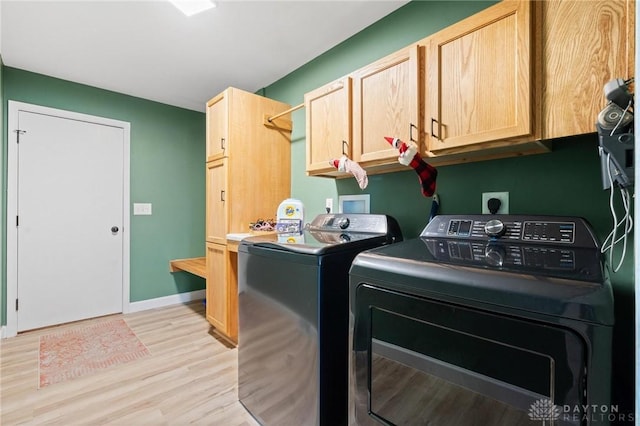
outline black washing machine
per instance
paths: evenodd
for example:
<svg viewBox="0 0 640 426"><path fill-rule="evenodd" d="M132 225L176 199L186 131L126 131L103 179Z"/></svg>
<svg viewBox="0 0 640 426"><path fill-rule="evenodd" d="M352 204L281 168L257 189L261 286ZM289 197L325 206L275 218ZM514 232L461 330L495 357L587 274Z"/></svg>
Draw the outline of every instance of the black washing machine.
<svg viewBox="0 0 640 426"><path fill-rule="evenodd" d="M537 424L602 425L611 422L610 392L612 327L614 320L612 291L595 235L584 219L569 217L503 215L441 216L434 217L418 238L361 253L356 257L350 270L350 420L352 424L423 425L533 425Z"/></svg>
<svg viewBox="0 0 640 426"><path fill-rule="evenodd" d="M324 214L316 217L305 229L302 235L276 234L247 238L240 243L238 257L239 312L238 377L238 393L240 402L263 425L291 426L346 425L348 401L348 356L349 268L354 257L362 251L403 240L397 221L393 217L371 214Z"/></svg>

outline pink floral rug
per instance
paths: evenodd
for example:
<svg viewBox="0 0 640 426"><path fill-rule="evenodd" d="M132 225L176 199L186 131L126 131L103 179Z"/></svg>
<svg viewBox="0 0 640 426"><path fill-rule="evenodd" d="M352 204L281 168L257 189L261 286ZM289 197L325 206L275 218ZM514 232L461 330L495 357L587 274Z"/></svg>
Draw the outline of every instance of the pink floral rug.
<svg viewBox="0 0 640 426"><path fill-rule="evenodd" d="M149 351L129 327L123 319L116 319L58 332L40 337L39 348L39 388L91 373L150 355Z"/></svg>

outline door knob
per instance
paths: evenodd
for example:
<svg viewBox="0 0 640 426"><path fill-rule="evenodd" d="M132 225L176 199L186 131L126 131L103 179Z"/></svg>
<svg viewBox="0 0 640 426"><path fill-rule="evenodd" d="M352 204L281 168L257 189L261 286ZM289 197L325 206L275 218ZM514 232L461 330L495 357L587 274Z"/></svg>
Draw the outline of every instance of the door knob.
<svg viewBox="0 0 640 426"><path fill-rule="evenodd" d="M114 227L111 227L111 232L113 233L117 233L119 230L120 229L116 226L112 226Z"/></svg>

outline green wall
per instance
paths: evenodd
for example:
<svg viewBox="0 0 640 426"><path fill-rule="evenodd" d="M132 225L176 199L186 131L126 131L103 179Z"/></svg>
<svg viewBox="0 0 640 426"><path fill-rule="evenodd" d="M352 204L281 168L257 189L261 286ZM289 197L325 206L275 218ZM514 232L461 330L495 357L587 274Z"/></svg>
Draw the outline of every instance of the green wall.
<svg viewBox="0 0 640 426"><path fill-rule="evenodd" d="M0 187L2 190L2 195L0 195L0 324L6 324L6 312L5 308L6 292L6 258L5 254L6 244L5 238L6 232L6 222L5 218L6 202L4 194L6 169L4 166L6 155L6 145L4 142L0 151L0 165L3 165L0 175ZM3 99L4 89L4 64L0 53L0 135L6 135L4 115L5 108Z"/></svg>
<svg viewBox="0 0 640 426"><path fill-rule="evenodd" d="M205 280L184 272L173 274L169 273L169 259L204 256L205 174L205 114L196 112L8 67L4 67L2 75L4 84L3 103L5 112L8 100L18 101L125 121L131 123L130 146L130 187L131 213L135 202L147 202L153 204L153 214L149 216L130 216L130 298L132 302L203 289ZM2 323L6 324L6 307L2 305ZM7 137L3 131L3 152L6 153ZM6 164L3 160L3 176L6 176ZM3 283L3 295L7 287ZM4 124L8 120L4 113Z"/></svg>
<svg viewBox="0 0 640 426"><path fill-rule="evenodd" d="M481 213L481 192L509 191L510 213L582 216L589 220L602 242L611 229L612 221L608 206L608 193L601 189L596 135L591 134L553 141L553 153L440 167L437 188L443 214ZM439 30L494 3L475 1L466 2L414 1L381 20L290 74L262 90L263 95L296 105L302 102L304 93L336 79ZM337 180L305 176L305 111L299 110L293 113L292 156L292 196L302 200L307 214L312 217L323 211L325 198L348 194L367 193L371 195L371 209L373 213L386 213L398 218L406 238L416 237L425 224L432 200L421 195L416 174L412 171L370 176L368 187L362 192L353 178ZM631 238L623 269L612 276L616 307L616 323L614 341L614 397L621 411L630 412L633 407L634 335L633 242Z"/></svg>

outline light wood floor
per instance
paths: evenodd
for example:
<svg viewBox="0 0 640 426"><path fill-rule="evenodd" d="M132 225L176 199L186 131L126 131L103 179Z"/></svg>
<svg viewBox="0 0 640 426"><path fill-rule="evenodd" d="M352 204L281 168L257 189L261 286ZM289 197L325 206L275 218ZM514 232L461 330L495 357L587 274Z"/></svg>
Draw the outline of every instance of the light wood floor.
<svg viewBox="0 0 640 426"><path fill-rule="evenodd" d="M0 373L0 424L4 426L23 425L121 425L126 426L149 425L258 425L237 400L237 349L229 348L212 334L204 315L204 308L200 302L186 305L180 305L123 315L115 315L108 318L123 318L151 352L151 356L110 368L100 372L37 389L38 373L38 348L40 336L84 323L105 320L102 318L30 332L0 341L1 368Z"/></svg>

